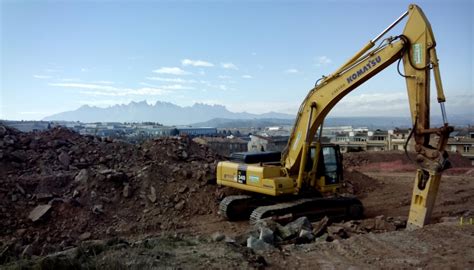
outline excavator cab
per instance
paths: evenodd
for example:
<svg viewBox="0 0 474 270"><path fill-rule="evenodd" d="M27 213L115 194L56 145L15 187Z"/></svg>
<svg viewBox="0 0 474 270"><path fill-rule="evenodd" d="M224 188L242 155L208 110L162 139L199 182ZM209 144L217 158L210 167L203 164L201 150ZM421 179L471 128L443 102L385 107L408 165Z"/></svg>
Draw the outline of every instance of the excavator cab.
<svg viewBox="0 0 474 270"><path fill-rule="evenodd" d="M309 183L319 191L324 193L337 191L342 183L343 179L342 156L338 145L330 144L323 144L318 148L318 144L312 144L309 148L305 170L309 179ZM316 153L318 153L319 148L319 155L317 157Z"/></svg>

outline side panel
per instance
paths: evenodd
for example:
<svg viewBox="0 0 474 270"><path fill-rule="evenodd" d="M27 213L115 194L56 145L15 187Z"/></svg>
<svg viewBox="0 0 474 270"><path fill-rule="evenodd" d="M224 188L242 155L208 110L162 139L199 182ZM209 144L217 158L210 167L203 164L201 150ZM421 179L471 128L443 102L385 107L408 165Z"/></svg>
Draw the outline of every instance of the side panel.
<svg viewBox="0 0 474 270"><path fill-rule="evenodd" d="M274 196L294 193L294 179L287 177L283 177L280 175L281 167L271 165L265 166L261 166L253 164L243 164L226 161L223 162L219 162L217 168L217 184L219 185L231 187L252 192Z"/></svg>

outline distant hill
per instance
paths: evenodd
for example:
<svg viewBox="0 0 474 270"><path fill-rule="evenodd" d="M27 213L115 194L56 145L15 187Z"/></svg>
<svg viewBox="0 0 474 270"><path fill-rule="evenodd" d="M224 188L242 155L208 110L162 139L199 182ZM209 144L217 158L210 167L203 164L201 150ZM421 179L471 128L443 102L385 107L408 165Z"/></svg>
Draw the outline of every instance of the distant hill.
<svg viewBox="0 0 474 270"><path fill-rule="evenodd" d="M254 119L267 118L294 119L293 115L271 112L263 114L239 113L231 112L221 105L209 105L197 103L192 106L182 107L171 103L159 101L150 106L145 100L141 102L134 102L124 105L116 105L106 108L102 108L85 105L73 111L69 111L60 113L46 117L42 120L51 121L69 121L92 122L158 122L165 125L186 125L193 123L204 122L217 117L229 119Z"/></svg>
<svg viewBox="0 0 474 270"><path fill-rule="evenodd" d="M324 127L337 126L366 127L372 130L379 129L384 129L386 130L396 128L408 128L412 127L411 120L409 117L330 117L325 120ZM252 119L237 119L215 118L208 121L191 124L191 126L200 127L231 128L243 128L275 126L294 125L295 118L287 119L266 118ZM459 126L463 126L472 125L474 122L471 116L465 115L453 115L448 119L450 125ZM434 116L431 120L432 127L438 127L442 125L442 118L439 116Z"/></svg>
<svg viewBox="0 0 474 270"><path fill-rule="evenodd" d="M208 121L199 123L191 124L191 126L196 127L204 127L227 128L250 128L255 127L253 128L273 126L294 125L294 119L280 119L272 118L250 119L233 119L219 118L215 118Z"/></svg>
<svg viewBox="0 0 474 270"><path fill-rule="evenodd" d="M272 112L262 114L240 113L230 112L225 106L219 105L210 105L197 103L191 106L183 107L171 103L159 101L150 106L145 100L141 102L134 102L124 105L116 105L106 108L102 108L85 105L73 111L69 111L45 117L43 120L48 121L78 121L86 123L95 122L156 122L166 125L190 125L198 127L220 127L224 128L239 127L243 128L248 127L261 127L270 126L293 125L295 117L294 115ZM325 120L324 126L342 126L365 127L372 129L390 129L396 127L411 127L411 121L409 117L330 117ZM451 125L464 126L473 124L473 115L448 115L448 120ZM431 120L431 126L438 126L442 124L442 120L440 116L434 116Z"/></svg>

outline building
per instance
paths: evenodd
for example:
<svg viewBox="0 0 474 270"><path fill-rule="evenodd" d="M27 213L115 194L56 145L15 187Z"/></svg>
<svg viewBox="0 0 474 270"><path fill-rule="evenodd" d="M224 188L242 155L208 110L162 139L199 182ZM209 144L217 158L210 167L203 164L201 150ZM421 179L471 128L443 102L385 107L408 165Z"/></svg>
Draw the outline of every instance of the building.
<svg viewBox="0 0 474 270"><path fill-rule="evenodd" d="M467 128L453 131L449 139L448 140L446 149L447 151L456 152L460 154L465 157L470 159L474 166L474 128L469 127Z"/></svg>
<svg viewBox="0 0 474 270"><path fill-rule="evenodd" d="M230 156L231 153L238 152L243 152L247 151L247 142L239 138L235 137L228 138L218 137L197 137L192 140L200 144L206 145L217 153L223 156Z"/></svg>
<svg viewBox="0 0 474 270"><path fill-rule="evenodd" d="M178 127L176 128L177 130L179 135L187 135L192 137L197 136L210 136L217 135L217 130L216 128L208 127Z"/></svg>
<svg viewBox="0 0 474 270"><path fill-rule="evenodd" d="M399 129L385 131L383 130L368 131L361 129L363 130L356 130L347 132L339 132L332 136L330 142L339 145L342 152L376 151L397 150L403 150L405 145L406 139L411 131L408 129L403 130ZM414 150L413 140L411 140L407 148L409 152Z"/></svg>
<svg viewBox="0 0 474 270"><path fill-rule="evenodd" d="M282 151L286 146L288 142L289 136L275 136L267 137L259 135L251 135L250 138L251 138L249 142L248 143L248 151L250 152L273 151Z"/></svg>

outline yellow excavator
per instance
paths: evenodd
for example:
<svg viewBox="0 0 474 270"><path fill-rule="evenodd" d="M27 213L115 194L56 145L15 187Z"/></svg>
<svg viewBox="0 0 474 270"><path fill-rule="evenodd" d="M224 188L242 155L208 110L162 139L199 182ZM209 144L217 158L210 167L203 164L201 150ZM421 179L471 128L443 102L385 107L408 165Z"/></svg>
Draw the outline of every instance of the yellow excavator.
<svg viewBox="0 0 474 270"><path fill-rule="evenodd" d="M405 78L413 127L407 141L414 138L417 168L407 226L411 229L422 227L428 223L432 212L442 173L449 165L445 149L448 137L453 128L448 125L444 104L445 100L435 47L436 43L430 24L420 7L411 3L405 13L378 35L331 75L322 77L309 92L300 107L287 145L283 153L237 153L228 161L219 162L217 169L217 184L247 191L249 195L240 195L228 196L220 202L219 213L230 220L247 219L254 223L261 219L271 217L283 217L297 218L303 215L314 219L325 216L356 219L363 217L363 205L356 197L343 196L339 194L343 183L342 168L342 156L337 145L321 144L321 137L324 119L332 108L346 95L363 83L398 60L398 72ZM430 70L433 71L437 92L437 99L440 105L444 124L441 128L430 128ZM402 34L381 39L384 35L407 16L407 22ZM403 62L404 72L400 72L400 62ZM436 144L431 142L437 136Z"/></svg>

